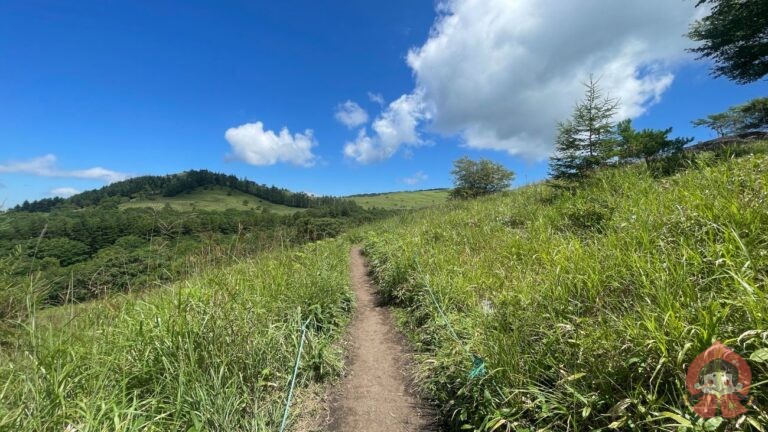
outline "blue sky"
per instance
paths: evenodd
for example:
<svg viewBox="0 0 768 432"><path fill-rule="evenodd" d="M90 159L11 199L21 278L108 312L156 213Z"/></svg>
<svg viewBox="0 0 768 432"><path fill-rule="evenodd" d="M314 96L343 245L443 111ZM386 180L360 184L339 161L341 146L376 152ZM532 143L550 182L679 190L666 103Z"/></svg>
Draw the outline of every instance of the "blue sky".
<svg viewBox="0 0 768 432"><path fill-rule="evenodd" d="M516 5L500 0L450 0L438 7L431 1L350 2L346 1L215 2L191 1L3 1L0 8L0 198L8 204L98 187L127 175L160 174L206 168L300 191L332 195L450 186L450 162L463 155L494 159L517 172L517 184L545 177L555 119L565 116L582 91L578 83L594 72L611 94L622 97L624 112L641 127L675 127L674 134L710 138L709 131L691 128L689 121L767 93L766 82L742 86L708 76L708 65L684 53L690 42L681 36L697 12L691 2L641 1L613 10L607 0L585 0L581 14L547 1L520 0ZM592 8L599 8L614 25L595 27ZM346 101L353 103L345 126L335 115ZM566 15L569 25L557 24Z"/></svg>

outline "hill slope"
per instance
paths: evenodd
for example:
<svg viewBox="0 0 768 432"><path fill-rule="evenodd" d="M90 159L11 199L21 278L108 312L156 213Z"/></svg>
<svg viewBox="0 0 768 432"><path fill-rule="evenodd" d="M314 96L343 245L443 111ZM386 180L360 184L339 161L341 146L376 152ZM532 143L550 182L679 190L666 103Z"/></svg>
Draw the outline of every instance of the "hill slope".
<svg viewBox="0 0 768 432"><path fill-rule="evenodd" d="M758 356L768 354L768 303L765 298L768 273L768 157L752 156L691 170L658 180L640 166L604 170L573 195L542 186L527 187L505 194L470 202L448 204L381 223L360 232L375 277L389 301L401 307L402 325L419 349L419 387L437 400L448 425L476 430L677 430L677 424L703 431L703 422L686 405L685 369L695 357L719 339L750 360L754 383L768 379L768 369ZM744 426L768 423L767 416L751 408ZM757 401L768 398L765 386L750 389ZM707 423L707 430L716 430L718 418Z"/></svg>
<svg viewBox="0 0 768 432"><path fill-rule="evenodd" d="M233 176L203 170L197 171L193 170L164 176L142 176L111 184L99 189L83 192L68 198L49 198L23 203L13 208L12 211L36 212L49 212L56 209L86 208L109 202L116 204L123 208L135 208L140 207L161 208L167 204L178 211L199 210L217 211L231 209L268 209L276 213L289 214L299 209L329 207L350 209L358 205L368 209L376 208L390 210L419 209L444 202L447 198L449 189L439 189L355 195L347 197L314 196L301 192L293 192L286 189L260 184Z"/></svg>
<svg viewBox="0 0 768 432"><path fill-rule="evenodd" d="M229 209L262 211L267 210L280 214L290 214L304 209L272 203L268 201L240 191L220 186L208 186L206 187L199 187L172 197L156 196L139 198L120 204L120 208L148 207L158 209L162 208L167 204L177 211L205 210L210 211L221 211Z"/></svg>
<svg viewBox="0 0 768 432"><path fill-rule="evenodd" d="M418 209L432 206L444 203L448 199L449 189L434 189L430 190L393 192L387 193L353 195L346 197L365 208L378 208L394 210L411 209Z"/></svg>
<svg viewBox="0 0 768 432"><path fill-rule="evenodd" d="M120 204L130 201L156 200L160 198L171 198L195 192L202 188L223 188L240 192L273 204L297 208L338 207L352 207L356 204L342 198L330 197L315 197L302 192L293 192L286 189L260 184L233 176L202 170L193 170L176 174L161 176L142 176L111 184L99 189L84 192L65 199L61 198L50 198L36 201L31 203L27 202L15 207L13 211L48 212L57 208L66 207L83 208L109 202Z"/></svg>

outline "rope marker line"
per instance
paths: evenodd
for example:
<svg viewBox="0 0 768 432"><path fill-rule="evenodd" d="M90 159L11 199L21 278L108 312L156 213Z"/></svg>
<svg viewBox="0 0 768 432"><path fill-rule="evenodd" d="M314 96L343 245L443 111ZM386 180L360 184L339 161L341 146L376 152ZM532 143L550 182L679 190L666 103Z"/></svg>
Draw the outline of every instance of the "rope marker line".
<svg viewBox="0 0 768 432"><path fill-rule="evenodd" d="M437 301L435 296L427 282L425 285L427 291L441 316L448 328L451 335L464 350L472 359L472 368L468 376L472 378L482 377L486 372L485 362L483 358L471 352L466 346L462 340L458 337L441 307Z"/></svg>
<svg viewBox="0 0 768 432"><path fill-rule="evenodd" d="M427 283L426 288L428 293L429 293L432 300L445 323L446 324L451 335L468 354L471 354L464 344L462 340L458 337L446 316L444 312L437 301L435 296L428 284Z"/></svg>
<svg viewBox="0 0 768 432"><path fill-rule="evenodd" d="M287 422L289 411L298 370L299 368L301 356L305 339L306 331L306 327L311 319L311 317L304 322L301 328L302 330L299 347L291 380L288 394L280 429L280 432L284 432Z"/></svg>

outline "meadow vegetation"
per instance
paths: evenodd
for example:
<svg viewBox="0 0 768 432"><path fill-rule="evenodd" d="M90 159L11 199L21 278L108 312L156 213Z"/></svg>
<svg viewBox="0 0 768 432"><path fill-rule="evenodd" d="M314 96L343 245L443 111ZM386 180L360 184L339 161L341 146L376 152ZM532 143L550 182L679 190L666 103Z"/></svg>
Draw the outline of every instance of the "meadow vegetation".
<svg viewBox="0 0 768 432"><path fill-rule="evenodd" d="M236 264L206 271L186 282L132 296L116 295L101 301L37 311L33 295L27 295L27 318L19 321L4 320L0 340L0 431L215 431L278 431L285 404L288 386L298 348L302 322L309 322L297 383L300 395L314 384L326 382L339 374L343 362L337 342L353 306L348 284L348 245L340 240L324 240L289 251L278 251ZM31 277L21 288L23 296L39 289L40 280Z"/></svg>
<svg viewBox="0 0 768 432"><path fill-rule="evenodd" d="M270 431L279 429L303 323L308 327L297 382L298 395L293 412L307 416L301 405L342 369L342 357L337 343L353 304L348 285L348 243L332 239L349 227L388 215L384 210L366 210L350 201L297 194L207 172L172 176L142 178L118 183L65 200L51 199L24 204L0 215L0 431L196 431L211 430ZM202 201L190 209L182 203L202 197L210 198L211 210ZM249 201L240 208L226 208L229 198ZM159 209L139 204L164 202ZM272 211L276 206L291 210L280 213Z"/></svg>
<svg viewBox="0 0 768 432"><path fill-rule="evenodd" d="M768 270L768 157L761 154L734 158L733 150L725 150L686 156L687 169L666 177L643 164L601 168L586 178L578 188L566 190L539 184L476 200L453 202L374 224L355 233L370 260L372 272L387 300L398 307L401 325L417 348L417 386L439 406L446 427L453 430L505 431L546 430L722 430L736 426L718 417L703 421L686 406L685 369L692 359L718 339L748 359L753 372L753 403L747 416L738 421L739 428L761 430L768 424L765 356L768 345L768 302L765 295ZM766 151L766 142L738 148L738 154ZM473 355L484 360L485 372L478 373Z"/></svg>

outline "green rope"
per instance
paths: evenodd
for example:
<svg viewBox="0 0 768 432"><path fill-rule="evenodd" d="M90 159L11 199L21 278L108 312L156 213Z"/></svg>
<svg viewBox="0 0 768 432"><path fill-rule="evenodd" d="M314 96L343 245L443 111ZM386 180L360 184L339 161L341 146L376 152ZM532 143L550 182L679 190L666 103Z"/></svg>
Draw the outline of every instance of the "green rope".
<svg viewBox="0 0 768 432"><path fill-rule="evenodd" d="M447 317L437 301L435 296L428 284L426 286L427 291L430 295L436 307L442 318L446 324L451 335L464 350L469 354L471 354L464 344L464 342L458 337L450 323Z"/></svg>
<svg viewBox="0 0 768 432"><path fill-rule="evenodd" d="M288 420L289 410L293 394L294 386L298 371L306 333L306 327L311 319L311 317L304 322L301 328L302 331L300 341L299 347L291 380L288 394L280 429L280 432L284 432Z"/></svg>
<svg viewBox="0 0 768 432"><path fill-rule="evenodd" d="M475 378L483 376L486 373L485 362L483 358L471 352L457 335L446 315L437 300L428 283L425 283L426 289L448 329L451 335L456 341L472 359L472 368L469 374L469 378Z"/></svg>

